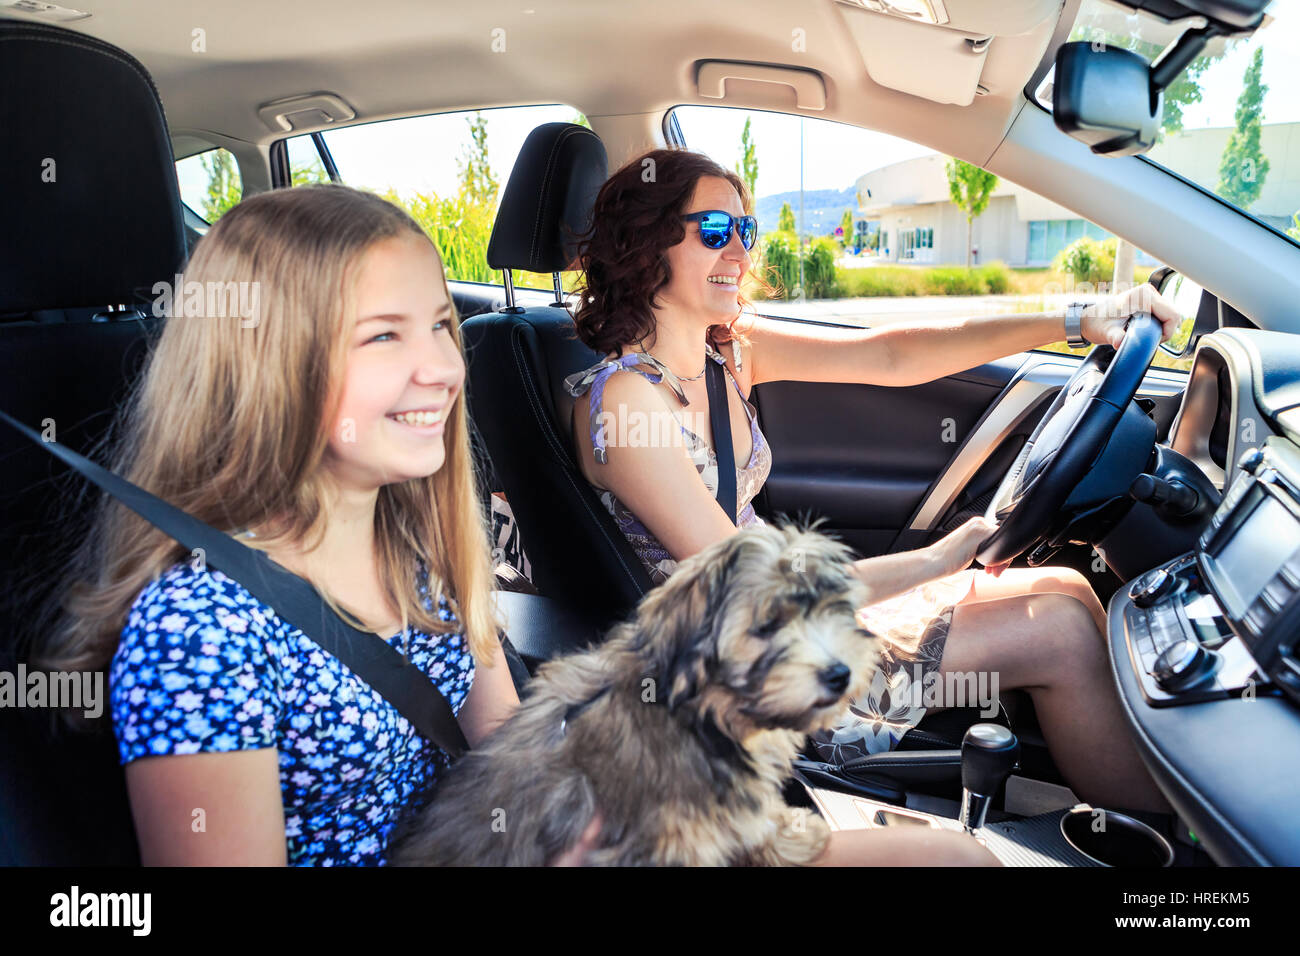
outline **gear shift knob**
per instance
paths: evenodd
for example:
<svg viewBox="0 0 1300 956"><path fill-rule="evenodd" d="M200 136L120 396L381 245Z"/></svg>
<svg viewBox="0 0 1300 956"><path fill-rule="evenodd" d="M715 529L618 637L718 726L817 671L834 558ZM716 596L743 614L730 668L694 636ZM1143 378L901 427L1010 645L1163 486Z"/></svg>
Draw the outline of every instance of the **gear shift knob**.
<svg viewBox="0 0 1300 956"><path fill-rule="evenodd" d="M1014 733L1007 728L994 723L977 723L968 729L962 741L961 756L962 797L960 820L967 831L972 832L983 826L988 808L995 794L1018 764L1020 744Z"/></svg>

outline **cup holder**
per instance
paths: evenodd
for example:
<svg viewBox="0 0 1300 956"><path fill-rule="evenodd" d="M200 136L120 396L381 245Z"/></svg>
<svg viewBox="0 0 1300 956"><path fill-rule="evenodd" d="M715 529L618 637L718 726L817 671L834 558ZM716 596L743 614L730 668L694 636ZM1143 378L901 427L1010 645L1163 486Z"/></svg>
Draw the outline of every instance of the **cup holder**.
<svg viewBox="0 0 1300 956"><path fill-rule="evenodd" d="M1061 818L1060 829L1067 842L1081 854L1104 866L1123 868L1167 867L1172 865L1174 854L1170 843L1148 825L1117 811L1099 810L1084 803L1066 812Z"/></svg>

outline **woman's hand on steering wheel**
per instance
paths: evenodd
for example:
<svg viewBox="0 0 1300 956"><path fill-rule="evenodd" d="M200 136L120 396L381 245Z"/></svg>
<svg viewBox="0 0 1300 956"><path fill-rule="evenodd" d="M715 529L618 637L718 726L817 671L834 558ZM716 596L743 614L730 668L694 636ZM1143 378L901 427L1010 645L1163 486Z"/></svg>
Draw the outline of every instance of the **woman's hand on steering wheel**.
<svg viewBox="0 0 1300 956"><path fill-rule="evenodd" d="M1153 286L1143 283L1125 292L1119 293L1090 305L1082 312L1081 329L1084 338L1093 343L1110 345L1117 348L1123 340L1127 321L1135 313L1148 312L1161 322L1162 330L1161 341L1166 341L1178 331L1183 319L1170 301L1162 296Z"/></svg>
<svg viewBox="0 0 1300 956"><path fill-rule="evenodd" d="M970 566L981 546L996 530L998 525L984 516L977 516L971 518L943 538L929 546L935 556L939 573L936 577L942 577L959 572Z"/></svg>

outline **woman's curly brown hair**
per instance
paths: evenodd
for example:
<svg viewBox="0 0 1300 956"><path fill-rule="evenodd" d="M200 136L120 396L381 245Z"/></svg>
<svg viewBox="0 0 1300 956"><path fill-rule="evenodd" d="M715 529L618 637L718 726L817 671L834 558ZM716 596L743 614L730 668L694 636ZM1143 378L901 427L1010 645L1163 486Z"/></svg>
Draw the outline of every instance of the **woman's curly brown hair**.
<svg viewBox="0 0 1300 956"><path fill-rule="evenodd" d="M575 316L578 338L600 354L616 353L628 343L638 342L654 331L656 296L672 280L666 252L683 239L687 231L681 219L700 179L709 176L726 179L736 190L746 213L752 213L752 198L743 179L703 154L682 148L649 150L624 165L605 182L595 200L591 227L577 247L583 274ZM710 336L716 344L741 336L734 323L710 327Z"/></svg>

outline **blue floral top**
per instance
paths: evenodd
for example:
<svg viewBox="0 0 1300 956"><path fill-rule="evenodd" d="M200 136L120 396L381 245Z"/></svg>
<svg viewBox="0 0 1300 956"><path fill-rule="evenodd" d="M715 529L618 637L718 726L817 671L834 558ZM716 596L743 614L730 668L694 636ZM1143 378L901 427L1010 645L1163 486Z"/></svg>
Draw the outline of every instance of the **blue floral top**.
<svg viewBox="0 0 1300 956"><path fill-rule="evenodd" d="M388 834L403 811L426 798L440 769L449 765L449 756L421 736L378 692L238 584L215 569L200 571L180 562L144 589L132 607L110 667L110 704L122 764L146 756L277 748L289 865L381 865ZM474 663L462 633L433 636L409 629L386 639L425 672L458 713L474 680ZM444 597L439 596L437 613L444 622L456 620ZM422 574L420 595L427 609L431 604Z"/></svg>

